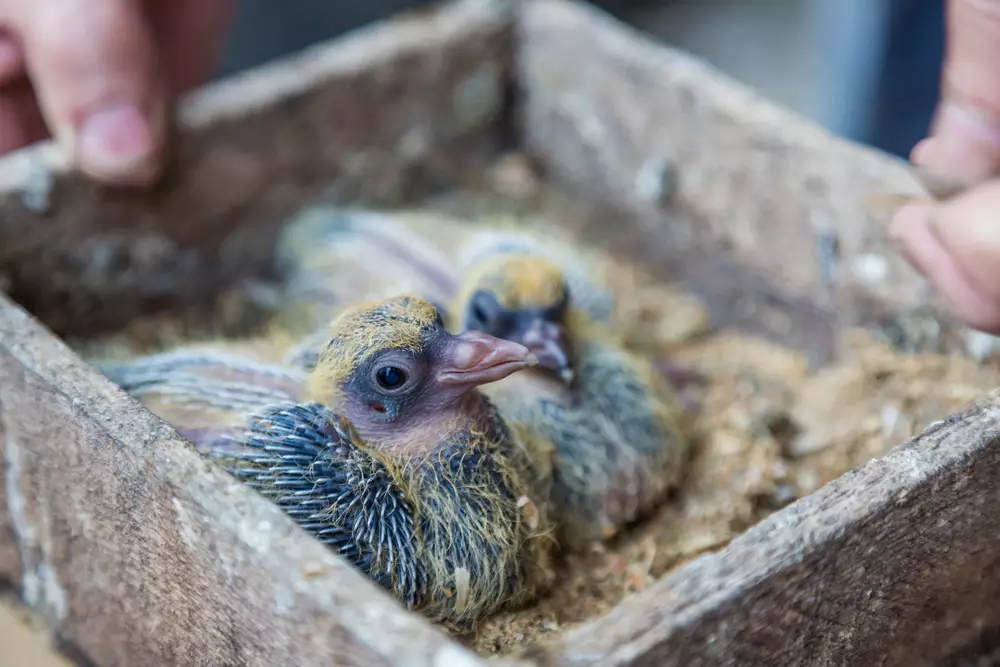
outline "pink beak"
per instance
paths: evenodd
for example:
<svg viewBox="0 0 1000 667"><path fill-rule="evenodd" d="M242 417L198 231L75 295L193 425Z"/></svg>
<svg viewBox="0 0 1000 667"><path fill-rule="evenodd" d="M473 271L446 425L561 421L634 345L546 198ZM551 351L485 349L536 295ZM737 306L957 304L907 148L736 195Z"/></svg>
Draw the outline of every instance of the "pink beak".
<svg viewBox="0 0 1000 667"><path fill-rule="evenodd" d="M481 332L471 330L451 337L443 366L437 373L437 378L440 383L454 385L465 385L471 388L501 380L520 370L536 364L537 360L527 347L518 343L497 338Z"/></svg>

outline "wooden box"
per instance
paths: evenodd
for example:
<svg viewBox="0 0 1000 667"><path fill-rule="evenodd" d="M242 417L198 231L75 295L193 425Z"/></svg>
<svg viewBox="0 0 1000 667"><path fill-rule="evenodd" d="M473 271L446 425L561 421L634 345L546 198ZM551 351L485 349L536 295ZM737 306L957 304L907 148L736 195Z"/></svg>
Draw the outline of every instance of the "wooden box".
<svg viewBox="0 0 1000 667"><path fill-rule="evenodd" d="M265 269L278 225L300 202L334 181L343 198L384 203L433 191L479 169L503 146L521 145L555 183L581 194L606 220L594 233L705 296L718 323L773 337L808 351L818 363L835 358L842 330L920 305L927 290L886 241L884 224L865 211L867 195L920 192L903 164L837 139L683 54L653 43L586 6L565 0L513 3L461 0L434 10L397 19L198 91L183 102L173 167L161 187L144 195L95 187L68 173L49 144L15 154L0 164L0 313L0 575L49 620L55 633L97 665L366 665L461 667L489 664L392 599L301 531L279 511L198 456L182 439L77 357L58 336L95 334L120 327L136 315L179 304L201 306L221 287ZM991 394L968 411L931 425L920 436L773 515L717 553L700 557L593 621L522 657L523 665L589 666L694 665L932 665L953 657L1000 625L1000 404Z"/></svg>

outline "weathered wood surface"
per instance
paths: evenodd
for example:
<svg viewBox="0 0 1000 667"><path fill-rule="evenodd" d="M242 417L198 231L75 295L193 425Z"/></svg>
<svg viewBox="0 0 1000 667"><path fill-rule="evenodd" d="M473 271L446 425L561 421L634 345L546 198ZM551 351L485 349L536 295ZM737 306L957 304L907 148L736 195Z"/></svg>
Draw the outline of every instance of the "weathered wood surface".
<svg viewBox="0 0 1000 667"><path fill-rule="evenodd" d="M25 601L46 614L59 634L101 667L144 665L393 665L482 665L418 615L409 613L357 571L299 529L284 514L201 457L171 429L90 368L22 310L0 296L0 444L4 465L4 496L0 506L0 523L10 531L0 552L0 576L19 581Z"/></svg>
<svg viewBox="0 0 1000 667"><path fill-rule="evenodd" d="M143 195L98 187L67 173L50 143L0 161L0 287L60 334L86 334L124 325L138 311L179 304L186 307L203 302L219 285L260 273L270 259L276 227L296 206L334 184L337 195L355 200L398 201L453 182L456 177L471 172L494 147L498 117L504 112L510 46L509 9L501 1L465 0L440 11L423 12L316 47L193 93L182 105L170 172L154 193Z"/></svg>
<svg viewBox="0 0 1000 667"><path fill-rule="evenodd" d="M411 613L296 527L280 511L202 459L174 432L88 367L46 329L0 295L0 579L11 579L30 604L46 613L58 634L98 665L394 665L472 666L484 664L420 617ZM0 277L4 288L58 331L85 334L122 324L143 309L199 300L227 281L260 271L268 258L273 231L283 216L332 180L341 195L389 200L418 193L472 167L494 147L508 68L510 14L502 3L464 0L439 11L409 17L196 92L180 109L181 132L171 173L158 190L146 196L96 187L68 173L50 144L0 160Z"/></svg>
<svg viewBox="0 0 1000 667"><path fill-rule="evenodd" d="M518 38L519 111L524 141L551 180L578 190L603 208L605 227L622 215L639 223L632 233L608 234L627 250L657 263L665 276L686 279L704 293L720 321L772 336L813 352L821 361L836 354L836 331L846 325L872 322L882 315L921 304L927 297L926 285L891 246L886 233L885 206L870 200L887 195L922 193L920 185L905 164L882 153L839 139L687 54L656 43L589 7L556 0L525 2Z"/></svg>
<svg viewBox="0 0 1000 667"><path fill-rule="evenodd" d="M721 321L770 334L827 358L834 354L840 327L919 304L925 295L922 282L889 246L883 222L867 215L865 196L921 192L907 168L881 154L841 141L769 103L689 56L653 43L584 6L557 0L525 2L518 26L519 112L526 145L549 178L587 195L605 218L590 231L690 281L711 300ZM842 478L769 518L718 554L698 559L602 617L568 633L553 650L535 655L541 662L562 667L648 665L707 666L932 665L978 638L982 628L1000 625L1000 521L994 507L1000 498L1000 407L995 396L975 410L937 425L890 455ZM822 275L817 235L835 236L839 251L833 277ZM677 169L675 188L664 177L663 165Z"/></svg>

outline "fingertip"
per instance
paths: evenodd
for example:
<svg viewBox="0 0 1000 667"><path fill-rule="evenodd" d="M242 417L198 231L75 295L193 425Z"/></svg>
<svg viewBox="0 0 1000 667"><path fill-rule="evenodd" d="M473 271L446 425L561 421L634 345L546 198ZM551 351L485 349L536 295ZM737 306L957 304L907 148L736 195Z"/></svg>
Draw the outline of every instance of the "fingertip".
<svg viewBox="0 0 1000 667"><path fill-rule="evenodd" d="M940 177L971 184L992 176L1000 167L1000 118L981 109L966 105L950 99L945 99L938 110L938 117L933 135L917 144L911 153L911 161Z"/></svg>
<svg viewBox="0 0 1000 667"><path fill-rule="evenodd" d="M890 234L910 263L927 278L948 303L953 313L971 327L992 333L1000 328L1000 297L981 287L982 282L973 280L966 269L961 266L937 233L936 226L940 224L939 211L932 206L919 204L902 207L894 217L890 225Z"/></svg>
<svg viewBox="0 0 1000 667"><path fill-rule="evenodd" d="M98 3L81 0L51 0L44 11L33 11L26 6L19 10L17 28L40 105L53 135L77 169L97 181L118 185L146 185L158 175L165 129L164 123L166 98L154 44L143 13L143 4L127 0L108 0Z"/></svg>
<svg viewBox="0 0 1000 667"><path fill-rule="evenodd" d="M917 143L911 150L909 156L910 163L921 164L926 161L926 157L925 153L930 142L930 138L924 138Z"/></svg>
<svg viewBox="0 0 1000 667"><path fill-rule="evenodd" d="M941 74L941 99L935 112L929 139L916 147L911 155L911 160L944 176L960 179L970 184L987 179L1000 170L1000 76L995 66L1000 59L1000 4L992 0L949 0L946 4L946 28L945 51Z"/></svg>
<svg viewBox="0 0 1000 667"><path fill-rule="evenodd" d="M94 178L108 183L126 185L148 185L158 176L160 153L156 131L145 114L133 105L123 104L113 104L91 113L80 126L76 146L75 161L85 173Z"/></svg>

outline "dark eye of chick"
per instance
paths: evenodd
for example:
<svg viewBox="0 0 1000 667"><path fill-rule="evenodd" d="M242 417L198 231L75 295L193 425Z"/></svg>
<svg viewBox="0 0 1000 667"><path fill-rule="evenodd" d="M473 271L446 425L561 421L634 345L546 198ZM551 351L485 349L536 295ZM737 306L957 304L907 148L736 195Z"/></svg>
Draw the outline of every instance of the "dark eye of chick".
<svg viewBox="0 0 1000 667"><path fill-rule="evenodd" d="M388 390L394 390L403 386L409 377L403 369L393 366L386 366L379 369L375 374L376 380L381 387Z"/></svg>
<svg viewBox="0 0 1000 667"><path fill-rule="evenodd" d="M483 305L478 303L473 305L472 312L473 316L478 322L483 323L488 323L490 316L488 312L484 309Z"/></svg>
<svg viewBox="0 0 1000 667"><path fill-rule="evenodd" d="M476 327L488 328L494 321L500 309L499 304L493 296L485 292L477 292L474 296L469 310L470 320L469 325Z"/></svg>

